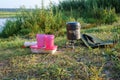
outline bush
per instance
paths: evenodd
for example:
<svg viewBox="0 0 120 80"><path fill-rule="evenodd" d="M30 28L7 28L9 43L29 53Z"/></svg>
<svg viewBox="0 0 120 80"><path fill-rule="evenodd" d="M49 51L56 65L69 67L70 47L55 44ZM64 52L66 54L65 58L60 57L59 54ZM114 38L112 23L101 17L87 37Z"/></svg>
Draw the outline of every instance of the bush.
<svg viewBox="0 0 120 80"><path fill-rule="evenodd" d="M18 20L7 20L3 30L1 34L2 37L7 37L12 36L17 34L20 28L20 26L18 26L19 22Z"/></svg>
<svg viewBox="0 0 120 80"><path fill-rule="evenodd" d="M2 32L1 36L3 37L7 37L11 36L15 34L16 35L31 35L31 34L33 35L37 33L55 34L57 36L63 34L63 32L61 32L61 29L65 26L66 20L64 17L64 16L60 11L56 12L56 14L53 13L51 9L49 10L43 9L39 9L37 8L33 10L22 9L21 12L21 14L18 14L17 17L13 20L9 20L6 22L4 30Z"/></svg>
<svg viewBox="0 0 120 80"><path fill-rule="evenodd" d="M103 16L102 17L103 23L110 24L116 21L117 21L117 16L114 9L108 9L110 10L106 9L103 11Z"/></svg>

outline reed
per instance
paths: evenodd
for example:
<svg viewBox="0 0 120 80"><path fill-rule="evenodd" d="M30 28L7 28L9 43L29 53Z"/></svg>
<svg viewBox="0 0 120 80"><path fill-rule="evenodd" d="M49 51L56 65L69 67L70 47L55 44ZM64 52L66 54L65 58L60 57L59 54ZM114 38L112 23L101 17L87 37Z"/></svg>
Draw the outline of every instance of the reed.
<svg viewBox="0 0 120 80"><path fill-rule="evenodd" d="M91 23L97 23L99 22L100 24L105 23L109 24L115 22L117 20L116 15L116 13L119 13L118 8L117 6L120 5L119 3L116 3L120 1L118 0L116 0L115 3L115 5L113 1L114 0L105 0L107 1L103 0L65 0L61 2L57 7L59 9L66 12L63 12L67 15L71 16L71 14L66 14L68 13L72 13L74 17L76 18L81 17L83 17L85 22L89 23L93 22ZM106 14L107 12L107 16ZM71 11L72 9L72 12Z"/></svg>

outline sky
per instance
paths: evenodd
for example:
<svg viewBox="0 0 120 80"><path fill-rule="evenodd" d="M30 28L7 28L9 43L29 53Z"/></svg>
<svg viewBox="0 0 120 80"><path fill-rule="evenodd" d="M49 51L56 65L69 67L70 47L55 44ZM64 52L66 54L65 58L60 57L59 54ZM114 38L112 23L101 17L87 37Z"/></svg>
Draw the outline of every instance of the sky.
<svg viewBox="0 0 120 80"><path fill-rule="evenodd" d="M42 0L5 0L1 0L0 3L0 8L19 8L24 5L26 9L27 8L35 8L36 4L38 7L41 7L41 2ZM50 0L44 0L42 1L44 1L44 6L48 6L48 5L50 1ZM55 3L53 4L58 4L59 2L59 0L51 0L51 1Z"/></svg>

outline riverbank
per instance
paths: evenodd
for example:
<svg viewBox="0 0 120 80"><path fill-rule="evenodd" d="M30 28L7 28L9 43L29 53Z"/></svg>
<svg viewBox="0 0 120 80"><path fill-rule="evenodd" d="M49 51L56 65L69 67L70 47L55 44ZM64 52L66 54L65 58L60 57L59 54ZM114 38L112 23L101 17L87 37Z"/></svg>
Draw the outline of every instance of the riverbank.
<svg viewBox="0 0 120 80"><path fill-rule="evenodd" d="M18 14L21 14L18 12L10 12L4 11L0 11L0 18L9 18L14 17Z"/></svg>

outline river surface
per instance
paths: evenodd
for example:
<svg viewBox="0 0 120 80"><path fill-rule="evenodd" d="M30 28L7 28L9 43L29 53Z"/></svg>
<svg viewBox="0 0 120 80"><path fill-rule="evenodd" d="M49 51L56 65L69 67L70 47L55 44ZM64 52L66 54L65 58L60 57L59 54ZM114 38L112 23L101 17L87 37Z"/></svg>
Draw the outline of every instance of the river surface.
<svg viewBox="0 0 120 80"><path fill-rule="evenodd" d="M0 33L2 31L5 23L8 18L0 18Z"/></svg>
<svg viewBox="0 0 120 80"><path fill-rule="evenodd" d="M5 23L7 19L8 18L0 18L0 33L2 31Z"/></svg>

